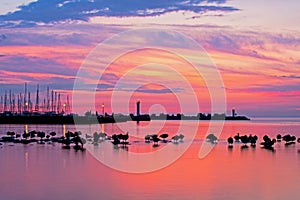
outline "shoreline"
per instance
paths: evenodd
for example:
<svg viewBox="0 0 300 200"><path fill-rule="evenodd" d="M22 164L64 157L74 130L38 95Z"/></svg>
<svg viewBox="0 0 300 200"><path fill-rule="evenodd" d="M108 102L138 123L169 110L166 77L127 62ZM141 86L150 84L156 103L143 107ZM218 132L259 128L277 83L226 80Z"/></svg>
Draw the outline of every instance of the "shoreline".
<svg viewBox="0 0 300 200"><path fill-rule="evenodd" d="M246 117L242 116L233 117L204 119L197 119L192 117L180 118L142 118L144 117L139 118L137 117L133 118L129 116L117 117L113 117L111 116L107 117L85 116L0 116L0 124L40 124L57 125L64 124L68 125L83 124L97 124L118 123L130 121L140 122L145 121L158 121L162 120L167 121L250 121L250 119Z"/></svg>

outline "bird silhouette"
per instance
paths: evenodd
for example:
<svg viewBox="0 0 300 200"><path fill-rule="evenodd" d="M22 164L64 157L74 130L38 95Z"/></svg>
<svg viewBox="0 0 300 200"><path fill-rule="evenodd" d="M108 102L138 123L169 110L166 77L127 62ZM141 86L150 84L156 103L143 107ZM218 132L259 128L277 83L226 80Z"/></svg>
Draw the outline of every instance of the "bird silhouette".
<svg viewBox="0 0 300 200"><path fill-rule="evenodd" d="M165 133L163 135L162 133L159 137L163 139L163 143L164 141L166 144L167 140L165 139L167 139L169 135Z"/></svg>
<svg viewBox="0 0 300 200"><path fill-rule="evenodd" d="M98 145L99 139L100 137L98 133L96 132L94 132L93 137L93 143L94 145Z"/></svg>
<svg viewBox="0 0 300 200"><path fill-rule="evenodd" d="M158 143L160 140L158 137L158 135L152 135L152 140L154 144L152 145L155 147L159 146Z"/></svg>
<svg viewBox="0 0 300 200"><path fill-rule="evenodd" d="M228 147L230 148L234 147L233 146L234 139L231 137L230 136L227 140L228 144Z"/></svg>
<svg viewBox="0 0 300 200"><path fill-rule="evenodd" d="M264 142L268 142L272 140L268 137L270 136L264 135L263 138Z"/></svg>
<svg viewBox="0 0 300 200"><path fill-rule="evenodd" d="M72 140L75 144L74 149L77 150L83 150L83 146L86 141L82 138L78 135L80 134L76 134L76 135ZM79 145L80 143L81 145L82 146Z"/></svg>
<svg viewBox="0 0 300 200"><path fill-rule="evenodd" d="M246 135L244 135L240 137L241 142L245 145L242 146L247 147L247 143L249 143L250 142L248 136Z"/></svg>
<svg viewBox="0 0 300 200"><path fill-rule="evenodd" d="M118 135L114 134L113 136L112 134L112 141L113 139L112 143L115 145L117 145L121 143L119 139Z"/></svg>
<svg viewBox="0 0 300 200"><path fill-rule="evenodd" d="M295 142L296 141L296 137L295 136L291 136L291 142Z"/></svg>
<svg viewBox="0 0 300 200"><path fill-rule="evenodd" d="M185 136L182 134L177 135L179 136L179 140L182 142Z"/></svg>
<svg viewBox="0 0 300 200"><path fill-rule="evenodd" d="M289 134L285 135L281 138L287 143L291 141L291 135Z"/></svg>
<svg viewBox="0 0 300 200"><path fill-rule="evenodd" d="M128 132L125 134L119 134L118 136L120 140L124 140L120 143L124 145L130 144L126 141L129 139L129 135Z"/></svg>
<svg viewBox="0 0 300 200"><path fill-rule="evenodd" d="M294 136L292 136L289 134L285 135L281 138L286 142L285 145L287 146L293 144L295 144L296 137Z"/></svg>
<svg viewBox="0 0 300 200"><path fill-rule="evenodd" d="M153 141L154 138L158 138L158 135L157 134L153 134L152 136L151 134L151 139L149 140Z"/></svg>
<svg viewBox="0 0 300 200"><path fill-rule="evenodd" d="M234 136L235 142L240 142L240 134L238 132L237 135Z"/></svg>
<svg viewBox="0 0 300 200"><path fill-rule="evenodd" d="M255 135L253 136L250 134L248 138L251 146L254 147L256 147L256 143L258 139L259 138Z"/></svg>
<svg viewBox="0 0 300 200"><path fill-rule="evenodd" d="M273 146L276 142L276 139L271 139L273 140L268 140L268 141L264 143L263 148L270 150L274 152L275 151Z"/></svg>
<svg viewBox="0 0 300 200"><path fill-rule="evenodd" d="M146 143L150 143L151 137L151 135L146 135L145 138L144 138Z"/></svg>
<svg viewBox="0 0 300 200"><path fill-rule="evenodd" d="M275 151L273 146L276 142L278 140L274 139L271 139L269 136L265 135L263 137L263 142L261 142L261 145L263 145L263 148L270 150L274 152Z"/></svg>
<svg viewBox="0 0 300 200"><path fill-rule="evenodd" d="M213 134L209 134L206 138L207 141L212 143L216 143L217 141L217 137Z"/></svg>
<svg viewBox="0 0 300 200"><path fill-rule="evenodd" d="M277 134L276 138L277 140L277 142L281 142L282 136L281 134Z"/></svg>
<svg viewBox="0 0 300 200"><path fill-rule="evenodd" d="M105 140L105 139L107 136L107 134L103 132L100 132L99 134L99 138L101 141Z"/></svg>
<svg viewBox="0 0 300 200"><path fill-rule="evenodd" d="M180 138L180 136L178 135L176 135L172 137L172 141L175 143L179 143L178 142Z"/></svg>

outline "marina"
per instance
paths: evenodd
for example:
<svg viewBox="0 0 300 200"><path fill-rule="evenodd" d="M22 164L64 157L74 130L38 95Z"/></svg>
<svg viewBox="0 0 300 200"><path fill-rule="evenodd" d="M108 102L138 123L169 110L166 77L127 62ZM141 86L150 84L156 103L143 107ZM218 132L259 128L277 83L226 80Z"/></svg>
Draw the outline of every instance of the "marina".
<svg viewBox="0 0 300 200"><path fill-rule="evenodd" d="M155 114L141 114L141 100L136 101L136 116L132 113L128 115L124 114L109 114L104 111L105 105L103 102L101 106L102 110L102 114L100 114L96 111L87 111L85 115L79 115L75 113L72 113L70 105L71 105L69 96L67 95L64 103L59 92L54 90L50 91L48 86L46 96L43 100L43 103L40 107L40 94L39 85L37 85L35 94L36 98L34 102L30 99L31 94L27 87L28 87L26 82L24 85L24 94L22 93L18 94L16 100L16 96L10 89L8 94L6 90L4 96L1 96L0 109L0 124L77 124L93 124L112 123L130 121L135 121L168 120L250 120L250 118L243 116L237 116L235 109L232 109L232 115L228 117L225 113L221 114L216 113L214 114L210 114L198 113L196 116L180 114L168 114L160 113L159 115Z"/></svg>

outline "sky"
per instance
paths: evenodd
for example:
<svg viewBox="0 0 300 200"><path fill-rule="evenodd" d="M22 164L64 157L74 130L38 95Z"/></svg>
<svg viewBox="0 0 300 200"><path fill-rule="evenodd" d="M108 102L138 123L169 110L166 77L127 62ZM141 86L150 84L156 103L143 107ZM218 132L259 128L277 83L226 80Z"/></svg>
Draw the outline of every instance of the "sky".
<svg viewBox="0 0 300 200"><path fill-rule="evenodd" d="M300 41L299 12L300 4L295 0L284 1L276 0L263 1L227 0L171 0L167 1L113 0L34 0L1 0L0 12L0 95L4 96L5 92L11 89L16 95L24 91L24 83L27 82L33 99L37 84L40 84L41 96L45 96L47 86L61 93L64 102L67 96L73 97L74 91L80 97L73 106L73 110L79 113L89 110L100 110L103 102L107 112L135 112L135 101L140 98L143 113L159 113L165 111L169 113L183 112L187 114L195 114L199 112L212 112L215 98L221 98L221 91L225 91L226 114L230 114L230 109L235 108L238 114L254 117L300 117ZM140 34L132 30L144 29L161 31ZM187 60L194 61L201 73L199 74ZM83 88L74 88L74 83L80 79ZM200 50L193 46L191 40L201 46ZM158 49L138 49L150 45ZM134 47L138 50L127 52L129 47ZM123 32L133 31L121 38ZM124 53L120 56L112 57L118 52ZM192 105L195 97L197 101L197 106ZM105 72L105 74L99 79L99 75ZM173 32L180 33L181 37ZM167 52L166 48L174 53ZM211 70L216 70L214 75ZM79 77L84 73L84 77ZM215 85L211 86L212 81Z"/></svg>

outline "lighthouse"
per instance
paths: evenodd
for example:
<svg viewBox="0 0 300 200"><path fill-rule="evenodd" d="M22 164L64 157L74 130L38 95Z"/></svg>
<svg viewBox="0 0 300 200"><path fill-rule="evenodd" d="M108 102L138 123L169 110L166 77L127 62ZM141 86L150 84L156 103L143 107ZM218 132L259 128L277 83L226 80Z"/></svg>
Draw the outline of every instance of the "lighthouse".
<svg viewBox="0 0 300 200"><path fill-rule="evenodd" d="M136 112L137 116L140 116L140 100L137 100L136 105Z"/></svg>
<svg viewBox="0 0 300 200"><path fill-rule="evenodd" d="M232 111L232 117L235 117L236 115L235 108L233 108Z"/></svg>

